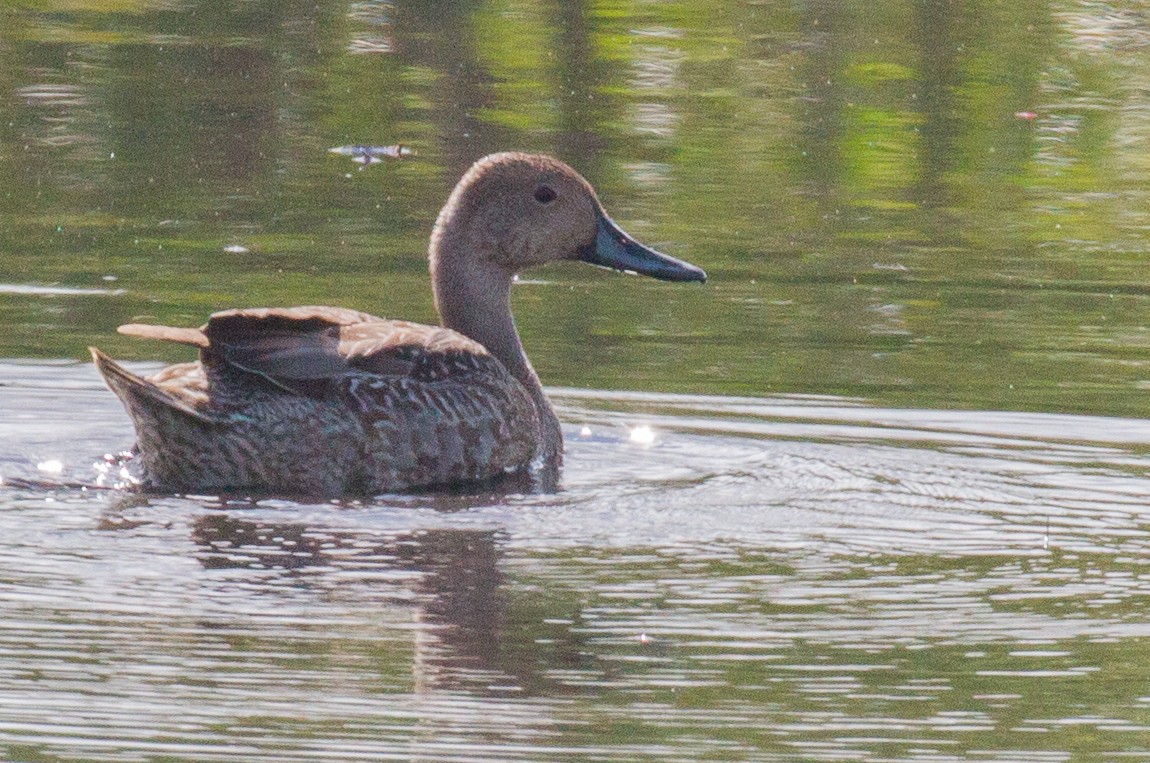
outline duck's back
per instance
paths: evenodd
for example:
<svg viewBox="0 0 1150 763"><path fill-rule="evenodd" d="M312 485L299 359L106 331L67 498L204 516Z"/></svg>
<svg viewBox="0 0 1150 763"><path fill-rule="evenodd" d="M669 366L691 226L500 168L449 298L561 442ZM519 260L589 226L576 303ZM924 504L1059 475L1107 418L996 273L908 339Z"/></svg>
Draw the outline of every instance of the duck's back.
<svg viewBox="0 0 1150 763"><path fill-rule="evenodd" d="M236 310L214 314L202 330L133 325L123 327L121 333L193 344L200 348L200 362L169 367L144 381L96 351L97 365L134 420L145 483L153 489L177 491L250 490L330 495L383 492L490 478L529 465L539 445L535 406L524 388L479 344L449 329L377 318L363 313L328 307Z"/></svg>

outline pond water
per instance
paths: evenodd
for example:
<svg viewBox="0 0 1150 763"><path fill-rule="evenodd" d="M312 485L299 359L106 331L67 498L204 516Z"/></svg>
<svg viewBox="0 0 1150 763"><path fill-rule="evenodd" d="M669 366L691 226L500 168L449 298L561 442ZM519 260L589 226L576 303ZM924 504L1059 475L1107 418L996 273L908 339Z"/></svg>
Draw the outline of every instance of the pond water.
<svg viewBox="0 0 1150 763"><path fill-rule="evenodd" d="M690 2L49 0L0 6L0 455L0 757L15 761L769 761L1150 760L1150 427L1143 418L1150 379L1150 24L1139 2ZM705 287L668 284L565 265L526 274L513 294L520 332L564 420L568 454L559 490L541 494L489 489L318 503L275 497L145 495L93 487L108 455L131 446L128 418L84 358L94 344L146 371L187 353L115 335L116 324L141 320L191 326L222 307L320 303L434 322L423 253L430 224L454 181L475 157L508 147L556 153L590 178L613 217L638 238L708 269ZM332 147L404 145L411 153L362 166Z"/></svg>

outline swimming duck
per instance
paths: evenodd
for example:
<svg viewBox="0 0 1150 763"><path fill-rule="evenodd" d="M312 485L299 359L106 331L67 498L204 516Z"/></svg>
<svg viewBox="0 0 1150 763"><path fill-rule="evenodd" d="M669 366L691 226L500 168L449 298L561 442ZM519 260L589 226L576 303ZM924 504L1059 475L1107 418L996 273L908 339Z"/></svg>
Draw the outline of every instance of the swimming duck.
<svg viewBox="0 0 1150 763"><path fill-rule="evenodd" d="M523 349L510 309L511 284L517 271L552 261L575 260L672 281L706 281L703 270L637 243L608 217L590 184L568 165L548 156L502 152L480 159L461 177L435 222L429 246L430 273L441 327L378 318L355 310L321 306L230 310L214 313L201 329L135 324L119 326L122 335L179 342L199 349L199 361L166 367L147 379L135 375L96 348L90 348L98 370L125 407L136 429L142 488L165 492L254 491L331 496L391 492L489 479L506 473L562 463L562 437L559 422Z"/></svg>

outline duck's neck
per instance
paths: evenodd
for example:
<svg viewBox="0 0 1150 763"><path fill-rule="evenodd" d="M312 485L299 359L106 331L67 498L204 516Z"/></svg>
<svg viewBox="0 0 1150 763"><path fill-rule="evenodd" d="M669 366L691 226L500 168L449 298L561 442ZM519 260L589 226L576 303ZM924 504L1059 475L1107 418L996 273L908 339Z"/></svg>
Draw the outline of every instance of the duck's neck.
<svg viewBox="0 0 1150 763"><path fill-rule="evenodd" d="M527 358L517 331L511 311L510 298L512 274L504 270L477 265L473 258L452 256L450 236L435 241L431 259L431 272L436 306L443 325L478 342L500 361L531 396L539 418L541 455L546 462L556 462L562 455L562 436L558 420L544 392L538 376Z"/></svg>

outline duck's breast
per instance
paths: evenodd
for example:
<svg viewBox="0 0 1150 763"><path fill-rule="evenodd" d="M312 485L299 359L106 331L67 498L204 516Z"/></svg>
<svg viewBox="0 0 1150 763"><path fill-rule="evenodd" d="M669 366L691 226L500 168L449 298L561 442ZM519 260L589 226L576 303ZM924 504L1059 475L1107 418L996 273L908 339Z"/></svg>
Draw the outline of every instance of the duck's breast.
<svg viewBox="0 0 1150 763"><path fill-rule="evenodd" d="M396 375L361 372L347 374L336 388L341 407L353 411L365 429L365 462L374 482L416 485L428 485L489 478L529 464L539 447L537 415L529 395L498 361L488 355L414 348L400 354L412 366L408 374Z"/></svg>

